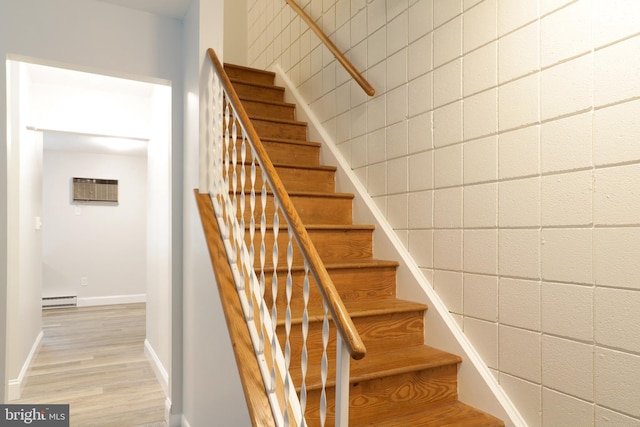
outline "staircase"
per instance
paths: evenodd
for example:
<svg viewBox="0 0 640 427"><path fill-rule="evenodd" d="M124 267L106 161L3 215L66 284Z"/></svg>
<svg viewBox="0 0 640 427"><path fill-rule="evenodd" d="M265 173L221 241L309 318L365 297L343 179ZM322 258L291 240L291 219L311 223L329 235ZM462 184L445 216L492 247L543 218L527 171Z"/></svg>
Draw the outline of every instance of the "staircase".
<svg viewBox="0 0 640 427"><path fill-rule="evenodd" d="M307 140L307 124L295 120L295 105L284 102L284 88L274 86L274 73L226 64L225 69L296 208L305 225L367 348L365 359L351 362L350 381L350 426L504 426L502 421L458 401L457 388L457 370L461 357L424 345L424 315L427 305L397 299L395 295L397 262L374 259L373 254L373 226L352 224L352 195L335 192L335 167L321 165L319 161L320 144ZM321 299L312 297L310 330L308 340L309 364L319 364L322 350L322 314ZM306 417L310 426L319 425L320 378L313 378L311 371L306 379L308 398ZM300 360L301 345L294 344L301 329L294 324L291 337L293 351L292 360ZM329 379L335 378L335 336L327 350L331 356ZM302 288L303 266L298 266L293 273L294 286ZM327 425L333 425L333 388L327 391L330 404ZM284 313L285 295L277 295L278 313ZM299 366L293 365L291 375L298 384L301 376ZM286 247L286 233L279 233L279 246ZM292 300L293 309L302 307L302 301ZM282 261L286 255L284 250L279 254ZM302 318L293 321L301 324Z"/></svg>

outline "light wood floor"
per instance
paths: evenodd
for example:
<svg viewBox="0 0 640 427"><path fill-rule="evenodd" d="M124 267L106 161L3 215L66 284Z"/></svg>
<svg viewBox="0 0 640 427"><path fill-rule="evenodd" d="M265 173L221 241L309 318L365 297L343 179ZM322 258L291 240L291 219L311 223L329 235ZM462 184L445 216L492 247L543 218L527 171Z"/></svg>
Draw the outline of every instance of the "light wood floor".
<svg viewBox="0 0 640 427"><path fill-rule="evenodd" d="M121 305L45 310L43 314L43 343L30 371L20 400L10 403L70 404L70 423L72 427L99 426L128 427L164 427L165 395L144 353L145 325L145 304L127 304Z"/></svg>

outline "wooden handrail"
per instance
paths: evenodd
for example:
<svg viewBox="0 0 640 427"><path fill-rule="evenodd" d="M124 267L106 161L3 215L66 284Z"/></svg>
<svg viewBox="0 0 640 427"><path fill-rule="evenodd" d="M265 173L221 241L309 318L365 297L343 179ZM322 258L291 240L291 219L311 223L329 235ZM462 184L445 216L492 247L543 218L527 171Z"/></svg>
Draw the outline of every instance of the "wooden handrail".
<svg viewBox="0 0 640 427"><path fill-rule="evenodd" d="M351 63L317 25L294 0L285 0L309 26L326 46L352 77L369 96L373 96L375 93L375 89L370 84L355 68Z"/></svg>
<svg viewBox="0 0 640 427"><path fill-rule="evenodd" d="M248 139L253 145L256 156L262 167L264 176L270 184L272 191L280 202L280 207L295 235L300 250L307 259L310 271L314 277L338 331L344 341L350 355L354 359L358 360L364 357L366 353L366 348L335 287L311 240L272 163L239 98L214 50L209 48L207 53L210 57L230 102L235 110L239 120L248 135Z"/></svg>

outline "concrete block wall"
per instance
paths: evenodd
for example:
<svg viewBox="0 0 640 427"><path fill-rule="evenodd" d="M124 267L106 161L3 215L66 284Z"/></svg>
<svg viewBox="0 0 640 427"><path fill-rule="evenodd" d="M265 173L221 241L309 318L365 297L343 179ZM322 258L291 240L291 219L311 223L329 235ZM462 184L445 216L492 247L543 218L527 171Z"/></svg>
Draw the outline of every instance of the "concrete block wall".
<svg viewBox="0 0 640 427"><path fill-rule="evenodd" d="M279 63L302 92L422 270L530 425L640 426L640 327L640 88L640 2L632 0L305 0L299 2L377 89L376 97L368 98L284 2L277 0L248 0L250 64L267 69Z"/></svg>

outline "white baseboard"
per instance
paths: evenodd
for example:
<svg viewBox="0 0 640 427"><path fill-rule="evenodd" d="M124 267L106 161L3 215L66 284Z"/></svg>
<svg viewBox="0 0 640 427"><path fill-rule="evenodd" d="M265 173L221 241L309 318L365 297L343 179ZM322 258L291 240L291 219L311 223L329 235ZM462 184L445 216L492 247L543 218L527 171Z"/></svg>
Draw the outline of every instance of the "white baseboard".
<svg viewBox="0 0 640 427"><path fill-rule="evenodd" d="M165 396L169 396L169 378L168 373L159 358L149 341L145 338L144 344L144 348L145 354L151 363L153 369L155 374L163 389ZM171 401L167 398L169 410L170 412Z"/></svg>
<svg viewBox="0 0 640 427"><path fill-rule="evenodd" d="M191 427L188 421L184 415L182 415L181 420L181 426L184 427Z"/></svg>
<svg viewBox="0 0 640 427"><path fill-rule="evenodd" d="M142 303L146 303L146 294L135 294L131 295L116 295L112 296L92 297L77 297L77 306L80 307L121 304Z"/></svg>
<svg viewBox="0 0 640 427"><path fill-rule="evenodd" d="M11 380L8 381L8 401L20 399L25 380L29 374L33 360L34 360L41 346L43 337L43 333L41 330L34 342L30 351L25 361L17 379Z"/></svg>

